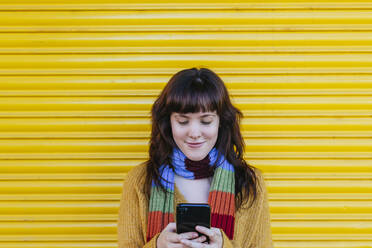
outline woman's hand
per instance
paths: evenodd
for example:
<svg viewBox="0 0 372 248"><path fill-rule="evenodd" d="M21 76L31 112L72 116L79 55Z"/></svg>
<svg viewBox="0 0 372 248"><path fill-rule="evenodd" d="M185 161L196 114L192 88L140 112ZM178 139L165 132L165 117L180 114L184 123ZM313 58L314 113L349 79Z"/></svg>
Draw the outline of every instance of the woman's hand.
<svg viewBox="0 0 372 248"><path fill-rule="evenodd" d="M222 234L220 230L221 229L215 228L213 227L209 229L205 227L201 226L196 226L196 230L204 235L209 237L209 244L205 243L197 242L192 241L194 240L181 239L181 243L188 247L193 248L222 248L223 241Z"/></svg>
<svg viewBox="0 0 372 248"><path fill-rule="evenodd" d="M157 243L157 248L184 248L188 246L182 244L180 240L188 240L186 241L192 240L193 243L201 243L207 240L205 236L198 237L198 233L196 232L190 232L179 234L176 233L176 223L172 222L171 222L164 228L158 237L157 240L156 245Z"/></svg>

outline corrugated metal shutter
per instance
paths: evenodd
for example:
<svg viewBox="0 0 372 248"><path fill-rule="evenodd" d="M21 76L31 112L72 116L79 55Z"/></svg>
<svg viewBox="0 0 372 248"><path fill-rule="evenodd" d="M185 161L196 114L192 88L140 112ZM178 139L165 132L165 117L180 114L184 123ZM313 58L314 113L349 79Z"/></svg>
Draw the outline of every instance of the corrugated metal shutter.
<svg viewBox="0 0 372 248"><path fill-rule="evenodd" d="M0 8L0 247L116 247L116 222L123 177L128 170L146 159L150 125L149 112L152 102L171 75L181 69L197 66L212 68L226 81L235 103L243 110L245 117L243 124L247 161L263 170L269 188L273 236L276 248L298 247L309 248L372 247L372 1L298 1L294 2L264 1L168 1L64 0L57 4L53 1L3 0Z"/></svg>

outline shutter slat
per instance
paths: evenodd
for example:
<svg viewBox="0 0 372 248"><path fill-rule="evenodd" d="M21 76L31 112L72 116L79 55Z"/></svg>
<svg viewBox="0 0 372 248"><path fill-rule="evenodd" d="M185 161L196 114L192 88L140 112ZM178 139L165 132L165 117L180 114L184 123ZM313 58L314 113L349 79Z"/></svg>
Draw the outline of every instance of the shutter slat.
<svg viewBox="0 0 372 248"><path fill-rule="evenodd" d="M0 8L0 248L64 248L117 247L117 217L123 180L130 169L146 160L151 127L150 116L151 105L171 76L179 70L196 66L211 68L224 80L234 103L243 112L242 132L246 146L244 156L248 163L262 170L268 188L274 246L281 248L371 248L372 236L372 55L372 4L370 0L350 1L255 1L243 0L228 2L221 0L189 1L149 0L134 1L110 0L72 0L56 1L2 0Z"/></svg>

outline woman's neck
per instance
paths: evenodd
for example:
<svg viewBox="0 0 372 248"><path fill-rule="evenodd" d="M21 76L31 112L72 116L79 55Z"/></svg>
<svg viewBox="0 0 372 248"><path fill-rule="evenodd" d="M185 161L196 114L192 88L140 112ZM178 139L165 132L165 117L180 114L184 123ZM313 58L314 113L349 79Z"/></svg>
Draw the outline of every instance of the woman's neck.
<svg viewBox="0 0 372 248"><path fill-rule="evenodd" d="M208 203L208 199L209 193L212 177L205 178L201 179L186 179L175 174L175 183L180 192L189 203Z"/></svg>

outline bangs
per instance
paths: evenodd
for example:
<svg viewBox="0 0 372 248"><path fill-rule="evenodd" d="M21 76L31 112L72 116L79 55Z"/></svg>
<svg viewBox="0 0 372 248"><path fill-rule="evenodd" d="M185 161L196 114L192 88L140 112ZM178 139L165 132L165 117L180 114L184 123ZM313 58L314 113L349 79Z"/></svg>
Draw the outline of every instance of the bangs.
<svg viewBox="0 0 372 248"><path fill-rule="evenodd" d="M203 85L192 83L180 83L175 87L171 91L167 98L166 107L167 111L169 114L173 112L182 113L210 112L216 111L218 114L220 109L219 108L221 99L220 98L217 90L213 84L204 83Z"/></svg>

